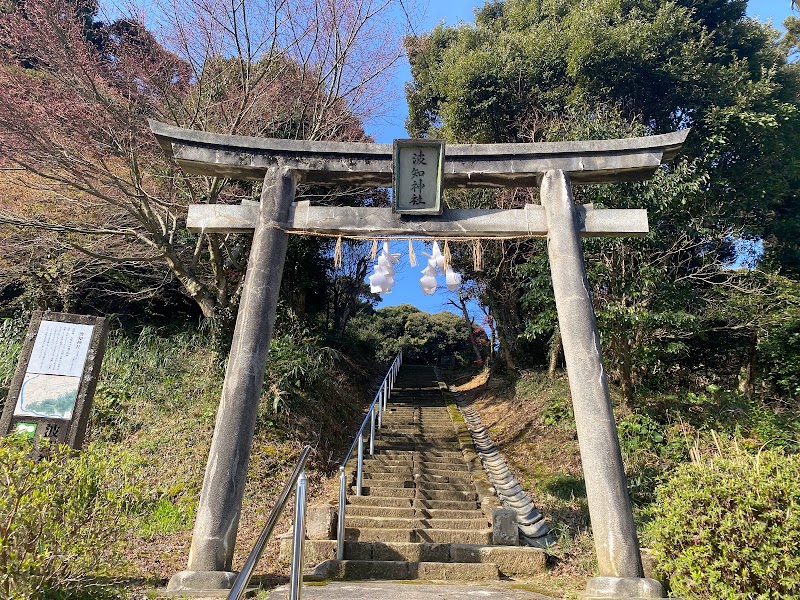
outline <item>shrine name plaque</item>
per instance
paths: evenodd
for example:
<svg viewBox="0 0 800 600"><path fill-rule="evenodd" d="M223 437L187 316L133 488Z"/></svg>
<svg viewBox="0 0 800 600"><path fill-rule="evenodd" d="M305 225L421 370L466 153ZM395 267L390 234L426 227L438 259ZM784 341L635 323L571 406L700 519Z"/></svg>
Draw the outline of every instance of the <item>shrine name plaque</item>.
<svg viewBox="0 0 800 600"><path fill-rule="evenodd" d="M410 215L442 215L441 195L444 166L445 144L443 140L413 139L399 139L394 141L393 150L393 198L392 207L394 213Z"/></svg>
<svg viewBox="0 0 800 600"><path fill-rule="evenodd" d="M82 445L107 339L107 326L105 318L70 314L37 311L33 314L0 421L0 429L3 434L18 433L38 440L43 438L78 449Z"/></svg>

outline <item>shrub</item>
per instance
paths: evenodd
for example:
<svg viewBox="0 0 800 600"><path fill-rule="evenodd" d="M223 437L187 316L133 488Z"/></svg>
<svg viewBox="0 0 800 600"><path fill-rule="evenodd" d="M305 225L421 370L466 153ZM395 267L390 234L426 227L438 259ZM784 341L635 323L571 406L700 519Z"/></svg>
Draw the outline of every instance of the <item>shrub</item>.
<svg viewBox="0 0 800 600"><path fill-rule="evenodd" d="M265 384L272 399L272 413L291 410L301 405L304 397L314 394L316 387L325 380L331 367L339 358L338 352L323 345L321 340L306 329L295 326L291 332L275 335L271 340Z"/></svg>
<svg viewBox="0 0 800 600"><path fill-rule="evenodd" d="M373 314L359 314L348 323L347 334L351 346L368 351L377 361L387 364L393 360L400 349L403 349L405 362L415 364L436 364L442 356L454 356L461 365L469 365L475 358L469 339L469 330L463 318L445 310L432 315L407 304L381 308ZM479 344L486 343L485 333L479 330L478 335Z"/></svg>
<svg viewBox="0 0 800 600"><path fill-rule="evenodd" d="M121 527L121 497L106 485L106 475L113 473L109 460L91 449L79 454L72 453L67 447L45 446L41 448L43 456L38 462L31 459L32 444L28 441L13 437L0 438L0 597L7 599L97 597L112 595L108 583L113 569L119 566L116 539Z"/></svg>
<svg viewBox="0 0 800 600"><path fill-rule="evenodd" d="M729 456L681 466L672 479L658 489L648 532L661 572L668 577L673 594L686 599L786 599L800 597L800 457L775 451L765 451L753 456L737 449Z"/></svg>

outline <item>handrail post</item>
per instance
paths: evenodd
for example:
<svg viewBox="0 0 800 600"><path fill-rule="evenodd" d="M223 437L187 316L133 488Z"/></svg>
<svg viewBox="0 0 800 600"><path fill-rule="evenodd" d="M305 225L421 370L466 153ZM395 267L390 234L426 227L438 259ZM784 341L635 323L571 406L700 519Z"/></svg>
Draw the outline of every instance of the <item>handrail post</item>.
<svg viewBox="0 0 800 600"><path fill-rule="evenodd" d="M374 456L374 446L376 426L376 414L374 404L371 410L371 414L370 437L369 450L370 456Z"/></svg>
<svg viewBox="0 0 800 600"><path fill-rule="evenodd" d="M362 493L363 465L364 455L363 432L363 428L362 431L359 435L358 442L357 476L356 481L356 495L361 497Z"/></svg>
<svg viewBox="0 0 800 600"><path fill-rule="evenodd" d="M295 513L293 535L293 544L292 563L290 577L290 600L301 600L302 592L303 561L304 551L305 527L306 496L307 480L304 470L298 479L296 486L295 499Z"/></svg>
<svg viewBox="0 0 800 600"><path fill-rule="evenodd" d="M385 409L386 411L388 398L386 381L383 382L381 389L381 402L382 402L384 406L384 411Z"/></svg>
<svg viewBox="0 0 800 600"><path fill-rule="evenodd" d="M382 427L383 404L382 399L379 394L376 398L376 403L378 407L377 426L380 431Z"/></svg>
<svg viewBox="0 0 800 600"><path fill-rule="evenodd" d="M344 560L344 546L345 524L346 490L347 479L346 474L345 467L344 465L340 467L339 511L338 516L337 539L337 560Z"/></svg>
<svg viewBox="0 0 800 600"><path fill-rule="evenodd" d="M234 582L226 600L241 600L245 594L253 572L274 529L280 517L293 488L303 474L306 461L311 451L311 447L307 445L303 450L292 474L285 484L253 548L248 556L242 569Z"/></svg>

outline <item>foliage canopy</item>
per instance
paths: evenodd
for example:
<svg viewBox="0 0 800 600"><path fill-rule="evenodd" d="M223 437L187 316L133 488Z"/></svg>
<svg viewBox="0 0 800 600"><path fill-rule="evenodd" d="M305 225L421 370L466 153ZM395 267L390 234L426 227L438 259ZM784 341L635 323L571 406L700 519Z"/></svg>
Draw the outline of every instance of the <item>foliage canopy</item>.
<svg viewBox="0 0 800 600"><path fill-rule="evenodd" d="M712 290L724 287L750 293L758 283L730 267L741 257L742 239L763 248L759 266L792 275L796 272L797 209L800 184L800 68L790 60L796 52L796 34L790 21L785 35L744 15L748 4L742 0L602 0L588 4L574 0L496 0L477 10L474 24L435 28L424 35L406 38L414 81L407 87L410 131L415 135L440 136L452 142L526 142L629 137L693 128L681 156L670 166L661 168L650 182L580 188L575 196L579 202L619 208L648 208L652 235L640 240L587 240L584 244L593 296L611 372L630 403L637 387L676 381L661 377L675 360L690 359L691 345L718 325L704 310L719 299ZM486 254L484 273L470 273L496 320L508 367L544 362L548 346L556 359L560 349L543 244L534 242L506 244ZM537 200L536 192L517 190L494 194L449 194L450 205L516 206ZM749 361L749 341L730 330L739 359L729 377Z"/></svg>

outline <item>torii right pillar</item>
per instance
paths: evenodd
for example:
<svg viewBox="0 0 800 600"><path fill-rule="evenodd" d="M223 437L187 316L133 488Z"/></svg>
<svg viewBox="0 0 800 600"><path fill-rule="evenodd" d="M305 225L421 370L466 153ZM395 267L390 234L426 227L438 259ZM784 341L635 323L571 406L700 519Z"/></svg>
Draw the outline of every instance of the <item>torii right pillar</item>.
<svg viewBox="0 0 800 600"><path fill-rule="evenodd" d="M541 202L546 211L548 232L547 241L552 280L573 406L592 529L598 564L599 575L590 579L583 597L587 599L647 599L664 597L664 589L658 581L644 577L639 547L605 370L603 364L598 330L587 279L575 207L569 175L559 170L545 172L541 184Z"/></svg>

